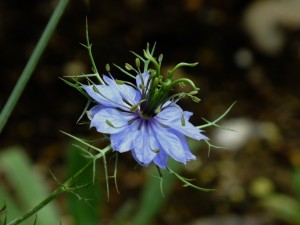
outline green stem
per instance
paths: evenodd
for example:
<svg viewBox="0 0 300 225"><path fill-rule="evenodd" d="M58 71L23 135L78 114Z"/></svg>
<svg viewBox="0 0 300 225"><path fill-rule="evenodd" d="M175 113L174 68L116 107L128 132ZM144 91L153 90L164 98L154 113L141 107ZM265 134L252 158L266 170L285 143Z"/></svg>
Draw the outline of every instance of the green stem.
<svg viewBox="0 0 300 225"><path fill-rule="evenodd" d="M89 57L91 61L92 65L93 71L101 84L105 85L104 81L103 81L98 72L95 62L93 58L92 49L92 44L90 43L88 29L88 23L86 18L86 39L87 45L84 45L88 50Z"/></svg>
<svg viewBox="0 0 300 225"><path fill-rule="evenodd" d="M19 224L28 218L36 213L45 206L57 197L62 193L68 189L68 185L70 185L73 180L74 182L75 178L77 178L84 172L93 164L93 160L90 160L87 164L78 171L75 175L70 178L61 186L54 191L47 197L36 206L28 211L22 216L19 217L7 224L8 225L15 225Z"/></svg>
<svg viewBox="0 0 300 225"><path fill-rule="evenodd" d="M41 209L58 196L64 191L64 188L62 187L60 187L53 192L46 198L35 207L26 212L24 215L19 217L7 224L8 225L15 225L19 224L28 218L33 215Z"/></svg>
<svg viewBox="0 0 300 225"><path fill-rule="evenodd" d="M8 225L15 225L19 224L31 216L35 214L41 209L57 197L64 192L66 192L72 188L71 186L76 179L80 177L90 166L94 164L95 159L100 159L100 158L105 156L105 154L111 149L110 145L105 148L92 159L84 166L71 177L67 180L47 197L36 206L28 211L22 216L19 217L7 224Z"/></svg>
<svg viewBox="0 0 300 225"><path fill-rule="evenodd" d="M43 52L46 47L48 42L60 19L69 1L70 0L60 0L53 13L45 29L34 50L32 54L15 86L0 115L0 133L1 133L7 121L23 91L37 64Z"/></svg>

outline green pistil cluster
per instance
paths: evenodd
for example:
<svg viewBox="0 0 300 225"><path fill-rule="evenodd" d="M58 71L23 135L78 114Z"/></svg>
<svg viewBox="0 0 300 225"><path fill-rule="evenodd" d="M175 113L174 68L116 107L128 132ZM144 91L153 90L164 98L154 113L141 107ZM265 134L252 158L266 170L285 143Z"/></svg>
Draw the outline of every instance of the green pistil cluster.
<svg viewBox="0 0 300 225"><path fill-rule="evenodd" d="M172 69L168 71L166 78L161 74L161 66L163 55L159 55L158 59L154 58L153 53L154 55L155 45L150 52L149 44L147 44L147 48L144 51L144 57L141 56L133 52L133 54L137 57L135 61L136 69L128 63L125 64L125 68L129 71L134 71L142 78L141 73L147 72L151 75L147 82L143 81L141 86L142 92L142 99L138 105L132 107L131 111L135 111L138 107L142 117L146 118L150 118L154 116L159 113L162 109L163 105L168 101L172 102L176 102L183 98L187 97L191 97L194 102L198 102L201 100L195 96L199 90L191 80L186 78L180 78L174 81L174 74L177 69L181 67L192 67L197 65L199 63L185 63L183 62L178 64ZM170 94L176 85L180 85L182 87L189 85L193 90L189 92L183 92L175 94ZM125 70L117 66L122 72L124 72L131 77L136 77ZM141 69L141 60L145 66ZM153 67L149 66L152 65Z"/></svg>

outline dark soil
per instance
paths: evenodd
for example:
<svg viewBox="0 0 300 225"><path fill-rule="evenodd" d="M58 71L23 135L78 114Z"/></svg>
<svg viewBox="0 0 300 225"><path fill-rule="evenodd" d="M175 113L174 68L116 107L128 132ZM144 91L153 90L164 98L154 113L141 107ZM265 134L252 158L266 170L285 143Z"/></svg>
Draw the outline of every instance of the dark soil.
<svg viewBox="0 0 300 225"><path fill-rule="evenodd" d="M226 118L244 118L254 123L269 122L279 134L272 140L252 136L238 149L231 151L212 151L208 159L206 146L202 144L198 156L204 164L196 171L186 171L187 176L199 178L198 185L212 185L218 190L211 193L200 193L177 185L161 214L156 217L152 225L201 224L195 222L200 218L225 217L224 221L234 218L244 225L246 219L251 220L248 224L286 224L261 207L249 187L258 177L265 177L271 181L276 191L293 196L292 184L289 177L294 168L300 166L299 140L300 122L299 86L300 56L300 30L286 31L287 40L279 53L271 55L265 53L255 46L245 30L242 21L245 11L252 1L222 0L205 1L197 0L180 1L136 0L114 1L105 0L99 1L71 1L35 71L0 137L0 149L15 145L23 146L35 163L51 167L63 168L65 147L70 143L70 139L58 131L63 130L78 136L93 138L97 135L88 126L75 124L86 103L85 97L58 79L65 75L91 73L91 67L87 52L80 44L85 42L85 22L88 18L90 38L93 45L94 58L100 72L105 74L105 63L114 63L121 65L134 60L129 50L141 53L147 42L157 44L157 53L164 53L164 69L183 61L200 63L197 67L182 70L182 74L193 79L201 89L200 94L202 101L198 104L192 104L188 100L181 103L186 110L194 111L193 124L204 123L200 118L214 119L221 114L236 100L236 105ZM1 91L0 106L3 107L43 30L57 2L53 1L14 1L2 0L0 4L0 33ZM136 171L141 183L134 187L124 185L122 192L112 204L107 204L107 218L111 217L123 200L136 197L136 193L143 185L143 175ZM239 64L235 58L244 50L252 57L248 64ZM120 162L121 169L128 164L134 167L131 157L121 155ZM118 70L113 68L112 73L118 78L122 77ZM212 137L215 128L210 128L205 133ZM122 171L120 176L126 176L126 171Z"/></svg>

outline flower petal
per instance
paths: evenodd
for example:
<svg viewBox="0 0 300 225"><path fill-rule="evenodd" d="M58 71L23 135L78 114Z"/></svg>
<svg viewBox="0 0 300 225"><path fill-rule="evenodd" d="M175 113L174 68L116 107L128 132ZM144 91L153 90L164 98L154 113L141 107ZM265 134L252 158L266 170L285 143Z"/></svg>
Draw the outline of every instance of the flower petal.
<svg viewBox="0 0 300 225"><path fill-rule="evenodd" d="M166 153L177 161L184 163L186 162L186 159L185 150L182 145L180 140L174 133L170 132L169 133L169 129L163 127L156 123L153 123L152 125L156 135L156 137L159 143L162 148Z"/></svg>
<svg viewBox="0 0 300 225"><path fill-rule="evenodd" d="M169 132L170 132L176 135L179 139L184 149L185 153L185 157L186 161L193 160L197 158L191 153L191 152L187 141L185 136L179 132L175 130L169 129L168 128Z"/></svg>
<svg viewBox="0 0 300 225"><path fill-rule="evenodd" d="M112 147L115 150L122 153L133 149L133 142L136 138L139 132L138 131L138 125L139 125L138 121L136 121L131 124L127 126L127 128L120 132L119 133L111 134L110 139Z"/></svg>
<svg viewBox="0 0 300 225"><path fill-rule="evenodd" d="M91 127L96 127L97 131L101 133L105 133L110 134L118 133L125 129L128 125L129 121L133 120L136 116L135 114L132 114L124 112L111 108L105 108L96 113L91 121Z"/></svg>
<svg viewBox="0 0 300 225"><path fill-rule="evenodd" d="M92 120L95 114L99 112L101 110L105 108L108 108L102 105L96 105L94 106L88 111L86 113L89 119Z"/></svg>
<svg viewBox="0 0 300 225"><path fill-rule="evenodd" d="M113 107L120 108L125 110L129 108L125 106L127 105L126 104L123 100L118 90L115 88L111 86L101 85L84 85L86 86L82 86L82 87L93 99L99 103L108 107Z"/></svg>
<svg viewBox="0 0 300 225"><path fill-rule="evenodd" d="M115 80L104 75L103 78L106 83L114 88L119 91L119 92L123 99L125 99L131 106L139 102L141 97L140 92L131 86L126 84L117 84Z"/></svg>
<svg viewBox="0 0 300 225"><path fill-rule="evenodd" d="M156 137L153 137L153 131L149 131L152 129L147 124L145 120L140 120L141 124L139 124L139 131L133 143L133 154L137 161L143 165L148 165L153 159L156 155L157 154L151 147L150 143L154 141Z"/></svg>
<svg viewBox="0 0 300 225"><path fill-rule="evenodd" d="M168 157L168 156L165 152L164 150L160 150L156 156L153 160L154 163L161 168L164 169L167 167Z"/></svg>
<svg viewBox="0 0 300 225"><path fill-rule="evenodd" d="M199 132L202 132L188 121L192 114L191 112L184 111L176 104L174 103L166 107L158 114L154 117L155 120L164 125L180 132L186 136L188 136L197 140L207 140L208 138Z"/></svg>

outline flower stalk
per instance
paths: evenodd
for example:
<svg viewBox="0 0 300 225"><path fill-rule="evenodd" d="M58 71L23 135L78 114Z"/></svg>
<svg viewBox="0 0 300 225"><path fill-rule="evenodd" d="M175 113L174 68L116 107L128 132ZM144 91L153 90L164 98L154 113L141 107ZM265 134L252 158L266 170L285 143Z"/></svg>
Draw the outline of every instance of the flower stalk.
<svg viewBox="0 0 300 225"><path fill-rule="evenodd" d="M82 176L90 167L95 165L95 161L103 157L107 154L107 152L111 150L111 146L109 144L107 147L102 150L96 148L99 153L93 156L91 156L91 159L79 170L71 177L64 182L64 183L60 184L60 186L47 196L47 197L34 207L29 210L23 215L15 219L7 224L8 225L15 225L19 224L38 212L40 210L49 203L55 199L60 195L65 192L68 192L73 193L75 189L76 190L82 187L75 186L77 187L72 186L77 184L75 184L75 182L78 178ZM62 132L69 136L83 143L83 141L82 140L75 137L64 132ZM89 144L84 142L85 143L84 144L88 146ZM81 186L85 188L85 185ZM94 179L94 174L93 176L93 181ZM95 171L92 172L95 173Z"/></svg>

